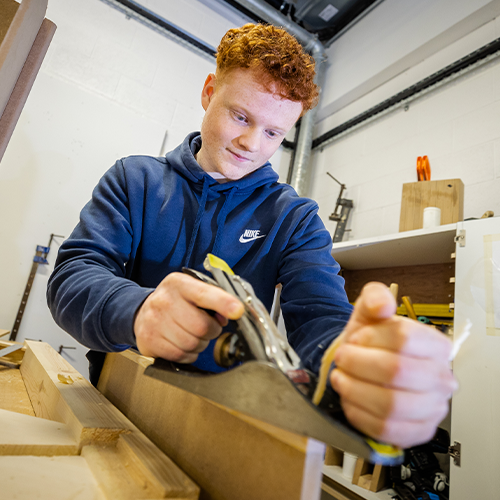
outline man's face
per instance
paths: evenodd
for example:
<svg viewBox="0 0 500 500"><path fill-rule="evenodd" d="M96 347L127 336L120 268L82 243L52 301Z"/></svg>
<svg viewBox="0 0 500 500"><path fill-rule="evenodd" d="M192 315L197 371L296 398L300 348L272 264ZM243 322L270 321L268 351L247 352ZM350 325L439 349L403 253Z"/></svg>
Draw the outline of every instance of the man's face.
<svg viewBox="0 0 500 500"><path fill-rule="evenodd" d="M202 146L197 155L197 161L205 172L217 172L232 180L237 180L261 167L276 151L287 133L299 118L302 111L302 103L287 100L265 90L258 72L247 69L234 69L224 76L223 80L216 83L216 77L212 74L207 77L202 93L202 105L206 112L201 126Z"/></svg>

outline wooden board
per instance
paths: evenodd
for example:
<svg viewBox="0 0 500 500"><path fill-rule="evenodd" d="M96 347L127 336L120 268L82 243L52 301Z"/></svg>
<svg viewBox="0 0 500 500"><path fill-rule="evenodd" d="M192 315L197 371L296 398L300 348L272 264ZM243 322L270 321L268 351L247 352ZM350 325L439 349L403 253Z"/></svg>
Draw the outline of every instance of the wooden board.
<svg viewBox="0 0 500 500"><path fill-rule="evenodd" d="M5 37L19 7L19 3L14 0L0 0L0 45Z"/></svg>
<svg viewBox="0 0 500 500"><path fill-rule="evenodd" d="M22 0L22 1L14 16L4 37L0 46L0 116L5 108L23 67L44 19L47 7L47 0Z"/></svg>
<svg viewBox="0 0 500 500"><path fill-rule="evenodd" d="M20 370L6 367L0 365L0 409L18 412L19 413L34 416L35 414L24 383Z"/></svg>
<svg viewBox="0 0 500 500"><path fill-rule="evenodd" d="M202 489L201 498L208 500L236 499L241 500L284 500L305 499L312 500L319 498L321 483L321 464L323 457L321 452L319 463L314 461L318 456L305 438L287 433L276 435L274 426L259 426L247 419L243 419L223 408L195 395L143 375L144 369L153 361L130 351L118 354L108 354L98 386L99 390L139 427L148 437L198 483Z"/></svg>
<svg viewBox="0 0 500 500"><path fill-rule="evenodd" d="M22 343L13 341L5 340L0 339L0 349L14 345L19 345L21 348L5 356L2 356L2 359L11 363L15 365L20 365L24 355L25 348Z"/></svg>
<svg viewBox="0 0 500 500"><path fill-rule="evenodd" d="M75 455L78 453L78 447L76 442L71 435L70 431L66 425L61 423L49 420L0 409L0 455L25 455L42 456Z"/></svg>
<svg viewBox="0 0 500 500"><path fill-rule="evenodd" d="M196 500L199 496L199 490L185 474L180 475L173 469L171 460L162 453L143 435L139 433L134 433L129 435L121 435L116 447L86 446L82 449L82 453L107 499L112 500L118 499L125 500L172 498L182 498L186 500Z"/></svg>
<svg viewBox="0 0 500 500"><path fill-rule="evenodd" d="M399 232L423 228L423 210L427 207L438 207L441 211L441 225L451 224L463 220L464 184L460 179L448 179L450 180L423 181L403 184L400 223Z"/></svg>
<svg viewBox="0 0 500 500"><path fill-rule="evenodd" d="M130 432L130 423L79 373L49 345L43 342L27 341L27 349L20 369L36 416L68 424L75 438L82 447L86 444L109 443L117 440L119 435L124 432Z"/></svg>
<svg viewBox="0 0 500 500"><path fill-rule="evenodd" d="M29 94L44 58L56 29L56 26L50 20L44 19L32 46L9 98L0 117L0 161L5 151Z"/></svg>
<svg viewBox="0 0 500 500"><path fill-rule="evenodd" d="M85 458L77 456L51 457L19 456L0 456L0 466L1 498L24 500L71 500L75 499L82 500L105 500L90 470Z"/></svg>

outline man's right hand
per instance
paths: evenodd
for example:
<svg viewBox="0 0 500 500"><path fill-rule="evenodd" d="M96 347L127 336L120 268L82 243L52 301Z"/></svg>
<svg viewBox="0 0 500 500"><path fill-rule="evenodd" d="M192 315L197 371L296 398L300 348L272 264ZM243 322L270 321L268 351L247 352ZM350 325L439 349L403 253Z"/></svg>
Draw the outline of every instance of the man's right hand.
<svg viewBox="0 0 500 500"><path fill-rule="evenodd" d="M138 350L145 356L158 357L182 363L192 363L208 345L210 340L218 337L229 319L239 319L245 310L241 301L219 288L205 283L190 276L180 273L171 273L160 283L154 292L149 295L138 311L134 323L134 330ZM212 310L216 312L214 318L202 309Z"/></svg>

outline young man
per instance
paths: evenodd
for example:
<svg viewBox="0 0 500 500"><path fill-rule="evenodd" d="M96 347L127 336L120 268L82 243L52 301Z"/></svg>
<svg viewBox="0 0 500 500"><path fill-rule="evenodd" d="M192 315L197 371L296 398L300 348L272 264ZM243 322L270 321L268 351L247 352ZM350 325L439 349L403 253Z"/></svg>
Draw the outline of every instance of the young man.
<svg viewBox="0 0 500 500"><path fill-rule="evenodd" d="M183 266L203 271L202 264L208 251L223 258L236 273L251 282L259 299L270 309L276 283L282 283L282 309L290 343L307 367L317 372L323 352L340 333L343 341L335 356L336 368L331 375L331 384L339 392L346 416L357 428L376 438L405 447L429 440L447 411L447 402L456 384L447 365L451 345L441 334L419 323L395 316L395 302L387 288L379 284L366 285L353 311L346 297L338 266L331 256L331 239L318 216L316 203L298 196L290 186L277 183L278 177L267 162L300 116L316 104L318 92L314 82L314 63L292 36L273 26L249 25L228 32L218 48L216 73L208 76L200 98L206 112L200 133L190 134L180 146L163 158L131 157L120 160L102 177L70 238L62 245L48 289L48 302L56 322L83 344L97 351L119 351L135 345L142 354L187 363L197 362L201 368L216 370L209 342L217 338L229 319L238 319L244 306L231 295L179 272ZM202 309L216 310L215 318Z"/></svg>

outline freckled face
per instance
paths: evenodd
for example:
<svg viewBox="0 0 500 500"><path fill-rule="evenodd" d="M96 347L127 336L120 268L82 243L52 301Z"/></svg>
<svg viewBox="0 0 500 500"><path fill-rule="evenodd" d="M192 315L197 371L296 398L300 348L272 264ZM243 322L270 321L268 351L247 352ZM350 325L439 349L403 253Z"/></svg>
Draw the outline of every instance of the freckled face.
<svg viewBox="0 0 500 500"><path fill-rule="evenodd" d="M275 94L266 91L259 81L259 72L239 68L230 71L222 81L216 81L215 75L209 74L202 92L202 105L206 112L201 126L202 146L197 155L197 161L206 172L217 172L232 180L240 179L262 166L275 153L285 136L299 118L302 111L301 103L280 98Z"/></svg>

